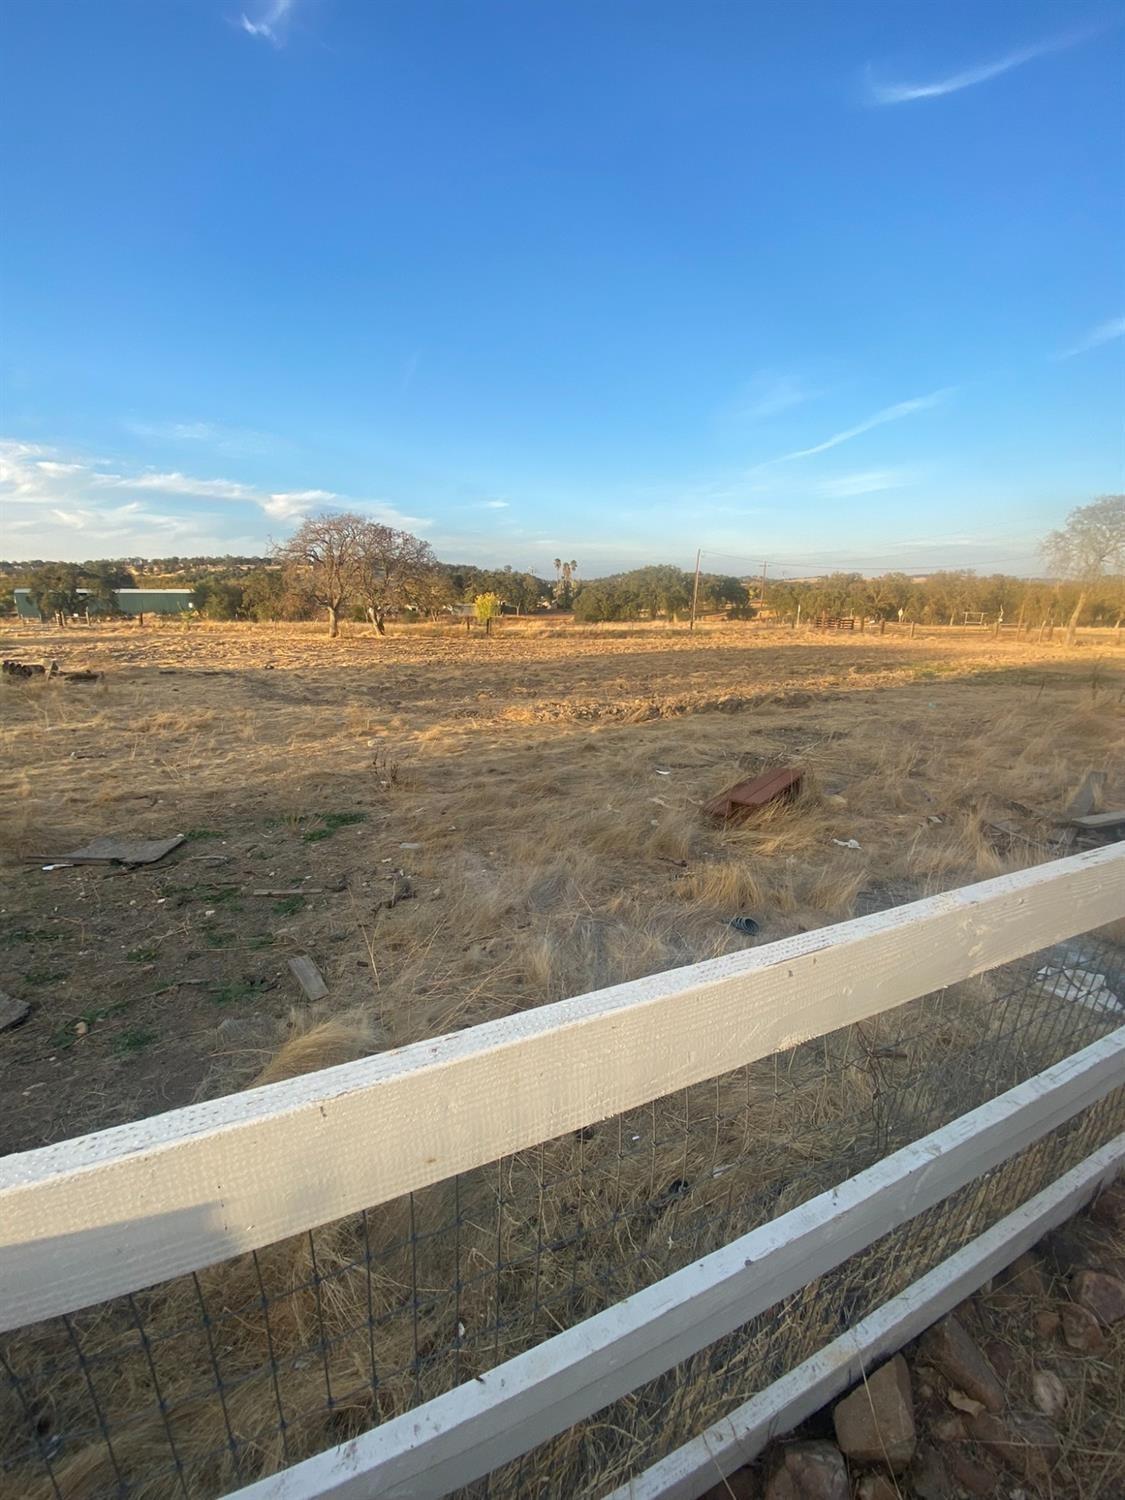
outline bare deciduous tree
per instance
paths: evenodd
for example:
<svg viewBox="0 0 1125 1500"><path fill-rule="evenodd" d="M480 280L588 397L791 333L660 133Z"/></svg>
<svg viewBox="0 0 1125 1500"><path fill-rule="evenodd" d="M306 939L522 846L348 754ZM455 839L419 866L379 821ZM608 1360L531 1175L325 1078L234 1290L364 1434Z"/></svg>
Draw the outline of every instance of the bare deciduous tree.
<svg viewBox="0 0 1125 1500"><path fill-rule="evenodd" d="M409 533L375 522L367 522L362 537L362 564L359 581L359 597L368 618L381 636L385 633L384 617L388 611L407 607L422 609L428 607L433 586L436 560L429 543Z"/></svg>
<svg viewBox="0 0 1125 1500"><path fill-rule="evenodd" d="M1042 551L1050 571L1079 583L1079 594L1067 626L1067 645L1074 645L1080 615L1092 588L1103 578L1125 571L1125 495L1105 495L1070 512L1064 527L1049 534L1042 545Z"/></svg>
<svg viewBox="0 0 1125 1500"><path fill-rule="evenodd" d="M330 638L338 636L340 611L346 602L359 597L365 563L365 534L370 523L355 513L324 513L305 519L291 539L280 548L278 553L296 591L327 612Z"/></svg>

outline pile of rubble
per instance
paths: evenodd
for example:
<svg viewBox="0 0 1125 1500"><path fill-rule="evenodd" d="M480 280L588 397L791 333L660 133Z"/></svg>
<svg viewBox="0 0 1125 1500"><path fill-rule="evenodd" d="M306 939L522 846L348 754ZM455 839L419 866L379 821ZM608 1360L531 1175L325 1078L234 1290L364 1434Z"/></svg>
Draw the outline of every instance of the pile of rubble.
<svg viewBox="0 0 1125 1500"><path fill-rule="evenodd" d="M1089 1492L1068 1470L1063 1433L1081 1413L1070 1410L1086 1381L1085 1360L1125 1360L1121 1334L1125 1326L1125 1181L1103 1191L1087 1215L1055 1231L904 1350L868 1373L856 1387L805 1425L806 1438L779 1443L708 1491L704 1500L963 1500L968 1497L1086 1496ZM1125 1434L1117 1433L1122 1469L1099 1494L1125 1497ZM1022 1338L989 1337L998 1318L1014 1319ZM1106 1433L1090 1432L1088 1442L1105 1447Z"/></svg>

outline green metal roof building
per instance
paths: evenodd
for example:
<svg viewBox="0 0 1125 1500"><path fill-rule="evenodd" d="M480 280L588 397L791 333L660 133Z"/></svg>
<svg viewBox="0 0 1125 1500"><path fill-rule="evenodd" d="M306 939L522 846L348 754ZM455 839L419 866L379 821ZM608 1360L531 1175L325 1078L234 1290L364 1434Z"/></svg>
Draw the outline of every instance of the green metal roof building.
<svg viewBox="0 0 1125 1500"><path fill-rule="evenodd" d="M119 611L127 615L137 615L151 613L179 613L194 610L194 589L153 589L121 588L113 590ZM44 617L31 598L30 590L26 587L13 589L16 611L20 618L42 622ZM85 594L85 590L78 590L79 595Z"/></svg>

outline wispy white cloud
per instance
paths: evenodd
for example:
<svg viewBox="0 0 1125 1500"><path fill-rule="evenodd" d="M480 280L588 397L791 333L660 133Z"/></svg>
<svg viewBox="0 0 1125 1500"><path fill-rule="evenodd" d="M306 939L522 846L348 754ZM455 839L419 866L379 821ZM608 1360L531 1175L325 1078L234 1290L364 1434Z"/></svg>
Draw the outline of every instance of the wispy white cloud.
<svg viewBox="0 0 1125 1500"><path fill-rule="evenodd" d="M85 510L68 510L58 507L52 507L48 513L61 524L72 529L84 529L92 521L96 519L96 512Z"/></svg>
<svg viewBox="0 0 1125 1500"><path fill-rule="evenodd" d="M731 406L731 416L745 421L760 423L815 398L820 393L811 389L797 376L789 374L763 374L755 377Z"/></svg>
<svg viewBox="0 0 1125 1500"><path fill-rule="evenodd" d="M912 84L875 82L868 68L867 82L870 101L878 105L890 105L946 96L991 80L1041 57L1064 50L1085 41L1094 33L1090 29L1068 34L1016 49L992 61L979 64L928 83Z"/></svg>
<svg viewBox="0 0 1125 1500"><path fill-rule="evenodd" d="M193 420L128 420L122 424L126 431L144 441L163 445L174 444L210 448L227 455L247 455L266 454L293 447L291 443L273 434L209 421Z"/></svg>
<svg viewBox="0 0 1125 1500"><path fill-rule="evenodd" d="M244 11L240 17L239 24L242 30L252 37L266 40L278 47L283 46L287 24L297 0L269 0L256 17L251 19Z"/></svg>
<svg viewBox="0 0 1125 1500"><path fill-rule="evenodd" d="M509 502L502 499L492 499L481 502L481 508L493 510L497 510L509 508Z"/></svg>
<svg viewBox="0 0 1125 1500"><path fill-rule="evenodd" d="M910 481L910 477L905 470L869 470L839 476L821 481L814 488L819 496L830 499L842 499L901 488Z"/></svg>
<svg viewBox="0 0 1125 1500"><path fill-rule="evenodd" d="M1125 317L1117 317L1109 320L1099 325L1071 347L1059 353L1056 358L1062 360L1069 359L1109 342L1125 336Z"/></svg>
<svg viewBox="0 0 1125 1500"><path fill-rule="evenodd" d="M42 473L52 478L56 478L82 472L85 466L75 463L67 463L50 460L38 460L36 466Z"/></svg>
<svg viewBox="0 0 1125 1500"><path fill-rule="evenodd" d="M314 508L331 506L339 503L339 497L332 492L320 489L308 489L299 491L273 493L259 502L266 514L279 519L290 519L307 514Z"/></svg>
<svg viewBox="0 0 1125 1500"><path fill-rule="evenodd" d="M147 535L213 537L219 533L214 510L209 514L200 507L209 501L253 507L273 521L290 522L319 509L349 509L400 528L421 531L431 526L428 519L402 513L386 501L342 495L320 487L277 492L228 478L199 477L179 471L141 471L134 473L61 454L36 444L0 439L0 503L42 516L51 525L76 530L88 528L124 544L142 525ZM160 498L177 503L179 511L160 510ZM186 515L182 507L195 505Z"/></svg>
<svg viewBox="0 0 1125 1500"><path fill-rule="evenodd" d="M221 478L202 478L175 472L145 472L129 476L114 473L108 474L95 473L91 477L91 483L98 487L124 488L154 491L164 494L249 502L260 501L260 493L246 484Z"/></svg>
<svg viewBox="0 0 1125 1500"><path fill-rule="evenodd" d="M819 443L809 447L792 451L758 465L756 470L794 461L828 451L876 428L902 419L918 412L934 408L946 400L955 388L947 387L925 396L908 399L882 409L860 423L839 432Z"/></svg>

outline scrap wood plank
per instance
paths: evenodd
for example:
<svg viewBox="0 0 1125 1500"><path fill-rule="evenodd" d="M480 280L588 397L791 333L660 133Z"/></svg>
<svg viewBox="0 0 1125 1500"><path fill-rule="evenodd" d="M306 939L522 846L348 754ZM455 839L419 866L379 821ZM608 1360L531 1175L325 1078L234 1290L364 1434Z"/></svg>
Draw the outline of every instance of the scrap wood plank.
<svg viewBox="0 0 1125 1500"><path fill-rule="evenodd" d="M298 1077L0 1159L0 1329L94 1304L287 1237L547 1141L890 1009L1125 915L1125 844L1118 843L847 922L576 997ZM285 1162L286 1193L262 1163ZM378 1140L379 1150L356 1152L357 1139ZM43 1274L45 1240L51 1241L50 1275Z"/></svg>
<svg viewBox="0 0 1125 1500"><path fill-rule="evenodd" d="M1114 811L1110 811L1073 817L1069 819L1070 824L1075 827L1091 831L1097 831L1110 829L1120 825L1125 826L1125 808Z"/></svg>
<svg viewBox="0 0 1125 1500"><path fill-rule="evenodd" d="M307 999L311 1001L319 1000L329 993L328 987L313 960L306 955L289 958L289 968L301 986Z"/></svg>
<svg viewBox="0 0 1125 1500"><path fill-rule="evenodd" d="M710 816L727 819L740 813L747 813L773 800L796 793L799 788L802 774L800 770L793 768L781 768L737 783L703 806L705 812Z"/></svg>

